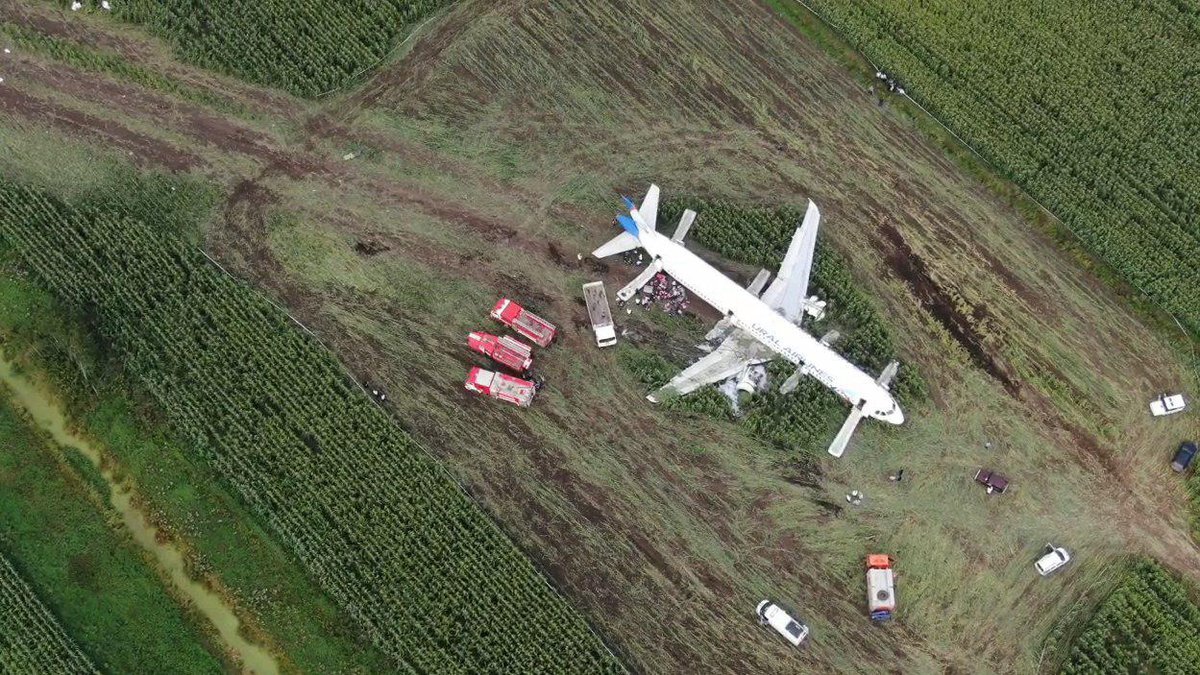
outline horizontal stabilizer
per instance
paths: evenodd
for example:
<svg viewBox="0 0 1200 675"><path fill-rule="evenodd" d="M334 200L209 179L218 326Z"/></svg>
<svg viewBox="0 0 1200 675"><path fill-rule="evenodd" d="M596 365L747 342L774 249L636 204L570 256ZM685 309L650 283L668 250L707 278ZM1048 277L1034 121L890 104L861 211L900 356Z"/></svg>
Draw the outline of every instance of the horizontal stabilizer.
<svg viewBox="0 0 1200 675"><path fill-rule="evenodd" d="M831 444L828 449L829 454L835 457L840 457L844 454L850 439L854 432L858 424L864 416L864 411L865 401L861 401L853 407L849 415Z"/></svg>
<svg viewBox="0 0 1200 675"><path fill-rule="evenodd" d="M603 258L632 250L640 246L639 241L628 232L623 232L593 251L592 255L598 258Z"/></svg>

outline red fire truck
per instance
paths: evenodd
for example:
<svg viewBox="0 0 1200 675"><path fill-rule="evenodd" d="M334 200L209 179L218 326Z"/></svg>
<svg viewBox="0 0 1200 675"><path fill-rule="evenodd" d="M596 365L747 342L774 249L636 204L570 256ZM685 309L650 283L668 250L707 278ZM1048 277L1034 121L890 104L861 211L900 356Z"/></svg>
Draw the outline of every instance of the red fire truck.
<svg viewBox="0 0 1200 675"><path fill-rule="evenodd" d="M491 313L492 317L500 321L534 343L542 347L548 347L555 336L556 332L554 325L534 314L507 298L502 298L496 304Z"/></svg>
<svg viewBox="0 0 1200 675"><path fill-rule="evenodd" d="M465 388L470 391L482 394L521 406L526 407L530 405L536 393L536 387L533 382L507 375L474 367L470 371L465 382Z"/></svg>
<svg viewBox="0 0 1200 675"><path fill-rule="evenodd" d="M517 373L524 373L529 370L532 364L532 352L530 347L512 337L507 336L499 337L491 334L480 332L473 332L468 335L468 346L472 349L481 353L491 358L498 363Z"/></svg>

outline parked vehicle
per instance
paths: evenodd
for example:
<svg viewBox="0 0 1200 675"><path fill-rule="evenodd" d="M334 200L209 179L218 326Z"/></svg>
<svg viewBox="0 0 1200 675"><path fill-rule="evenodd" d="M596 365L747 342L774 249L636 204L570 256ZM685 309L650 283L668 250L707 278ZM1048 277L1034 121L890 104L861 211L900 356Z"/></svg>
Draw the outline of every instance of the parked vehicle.
<svg viewBox="0 0 1200 675"><path fill-rule="evenodd" d="M1008 480L1003 476L998 473L991 470L980 468L976 474L974 480L987 488L987 493L1003 493L1006 489L1008 485Z"/></svg>
<svg viewBox="0 0 1200 675"><path fill-rule="evenodd" d="M518 340L509 336L498 337L491 334L480 332L473 332L468 335L468 346L472 349L485 355L504 366L517 373L526 373L531 368L533 360L531 348Z"/></svg>
<svg viewBox="0 0 1200 675"><path fill-rule="evenodd" d="M769 625L794 646L800 646L809 634L809 627L794 618L776 604L764 599L758 605L756 609L761 625Z"/></svg>
<svg viewBox="0 0 1200 675"><path fill-rule="evenodd" d="M530 405L536 393L537 387L534 382L495 372L476 367L470 370L464 386L469 391L478 393L515 404L522 407L526 407Z"/></svg>
<svg viewBox="0 0 1200 675"><path fill-rule="evenodd" d="M1163 394L1150 403L1150 409L1153 416L1161 416L1173 414L1183 411L1186 407L1186 403L1182 394L1170 395Z"/></svg>
<svg viewBox="0 0 1200 675"><path fill-rule="evenodd" d="M608 300L603 282L598 281L588 283L583 285L585 301L598 347L610 346L616 343L617 338Z"/></svg>
<svg viewBox="0 0 1200 675"><path fill-rule="evenodd" d="M1061 547L1057 547L1052 544L1047 544L1043 555L1035 563L1035 567L1040 576L1046 576L1056 571L1070 562L1071 557L1068 551Z"/></svg>
<svg viewBox="0 0 1200 675"><path fill-rule="evenodd" d="M895 609L895 584L891 557L884 554L872 554L867 556L867 583L868 605L870 617L873 622L882 622L891 619Z"/></svg>
<svg viewBox="0 0 1200 675"><path fill-rule="evenodd" d="M520 305L506 298L502 298L496 304L491 313L492 317L510 327L519 334L535 344L544 348L550 345L556 334L556 329L554 325L538 316L526 310Z"/></svg>
<svg viewBox="0 0 1200 675"><path fill-rule="evenodd" d="M1170 467L1177 472L1183 472L1188 468L1195 457L1198 451L1197 445L1192 442L1183 442L1175 454Z"/></svg>

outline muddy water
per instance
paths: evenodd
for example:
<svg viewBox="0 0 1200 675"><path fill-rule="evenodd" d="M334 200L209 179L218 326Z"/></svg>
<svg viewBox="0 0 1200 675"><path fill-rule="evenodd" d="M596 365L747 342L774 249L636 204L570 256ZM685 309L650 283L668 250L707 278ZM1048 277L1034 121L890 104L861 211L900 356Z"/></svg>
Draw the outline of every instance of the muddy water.
<svg viewBox="0 0 1200 675"><path fill-rule="evenodd" d="M14 402L25 410L37 424L48 432L57 443L77 449L95 465L111 489L113 505L120 515L123 523L137 543L151 554L176 588L212 623L228 650L240 659L244 671L258 675L278 674L278 666L271 653L239 636L239 620L219 596L188 576L181 552L175 545L157 540L157 530L134 504L131 492L115 480L111 472L101 468L99 451L86 441L68 430L65 417L53 399L43 390L14 372L12 363L0 352L0 378L12 392Z"/></svg>

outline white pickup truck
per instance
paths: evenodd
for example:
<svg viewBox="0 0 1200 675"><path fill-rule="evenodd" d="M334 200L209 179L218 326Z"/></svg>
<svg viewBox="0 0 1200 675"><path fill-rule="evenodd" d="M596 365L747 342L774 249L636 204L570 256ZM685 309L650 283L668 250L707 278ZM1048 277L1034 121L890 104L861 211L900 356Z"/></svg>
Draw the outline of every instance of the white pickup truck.
<svg viewBox="0 0 1200 675"><path fill-rule="evenodd" d="M1163 394L1150 403L1150 409L1153 416L1161 416L1168 415L1180 412L1184 410L1186 406L1184 398L1182 394L1172 395Z"/></svg>

